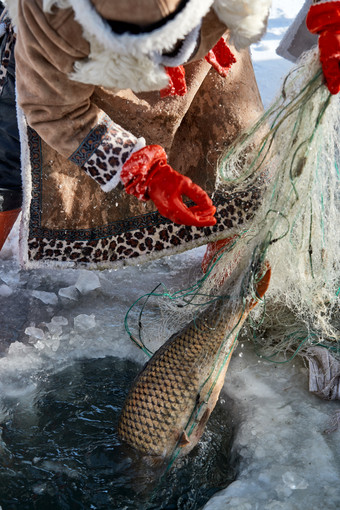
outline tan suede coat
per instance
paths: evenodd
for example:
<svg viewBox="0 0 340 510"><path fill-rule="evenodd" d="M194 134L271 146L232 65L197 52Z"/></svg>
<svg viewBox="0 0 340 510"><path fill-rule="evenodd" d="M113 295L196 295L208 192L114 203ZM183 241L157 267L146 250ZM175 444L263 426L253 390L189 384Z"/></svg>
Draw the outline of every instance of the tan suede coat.
<svg viewBox="0 0 340 510"><path fill-rule="evenodd" d="M51 14L42 12L42 0L19 0L18 38L16 48L18 100L25 113L29 123L49 145L68 158L76 149L90 130L98 122L99 108L93 98L95 87L70 80L67 75L72 72L75 61L86 58L90 52L89 44L82 35L83 29L74 19L72 8L55 10ZM130 120L123 114L126 120L123 126L137 136L143 136L148 140L148 130L157 131L157 123L161 121L161 130L165 128L164 123L160 116L173 118L171 124L179 125L200 82L196 86L179 105L175 99L170 102L171 111L169 114L169 101L158 102L159 92L152 95L151 101L158 104L153 115L150 111L146 118L140 118L136 132L130 125ZM227 29L212 11L205 18L202 27L200 48L194 58L197 63L216 43ZM140 21L139 9L132 9L132 5L136 2L125 2L111 2L111 20L114 15L127 21L127 12L129 11L133 22ZM144 21L157 20L162 11L167 12L178 2L149 1L145 0L141 4L150 4L150 9L143 9L150 14ZM138 98L129 91L120 91L114 96L126 99L125 104L130 105L132 96L134 103L138 103ZM95 4L98 12L108 15L108 1L96 0ZM111 110L112 119L120 124L121 111L121 101L117 101L117 112ZM160 134L160 140L151 135L153 143L163 144L164 134ZM122 16L119 8L122 3L126 6ZM197 79L202 80L209 68L205 66L205 72ZM169 139L165 148L169 150L171 142ZM171 126L168 138L175 129Z"/></svg>
<svg viewBox="0 0 340 510"><path fill-rule="evenodd" d="M92 0L92 3L98 12L103 18L118 21L128 22L139 25L147 25L158 21L173 13L178 8L181 3L181 0L138 0L138 3L134 0L115 0L113 3L112 0Z"/></svg>
<svg viewBox="0 0 340 510"><path fill-rule="evenodd" d="M51 253L51 242L47 243L40 238L47 233L58 240L59 233L85 231L148 214L155 210L152 203L141 203L134 197L127 196L120 187L106 194L79 167L67 160L98 121L98 117L103 111L117 123L138 137L144 137L147 144L159 144L165 148L170 164L178 171L189 176L209 193L214 191L218 158L239 132L253 122L263 111L248 50L237 51L231 47L237 60L226 78L220 77L202 57L207 53L227 30L211 9L203 20L199 48L193 60L185 66L188 90L185 96L160 99L159 91L135 94L132 90L112 90L73 81L67 76L73 71L74 61L87 58L90 49L81 27L75 19L72 9L54 9L49 13L43 12L41 0L19 0L18 35L16 49L18 100L29 125L41 138L41 165L39 230L36 223L32 226L32 204L28 243L31 250L28 260L69 260ZM141 9L127 9L128 5L136 2L93 0L98 12L119 20L141 24L153 22L174 11L180 2L172 0L143 0ZM229 230L218 224L214 231L193 228L196 233L183 240L180 250L230 235L239 229L233 227ZM74 261L99 263L103 260L83 257ZM160 247L158 256L173 252L174 245L163 251ZM117 258L127 264L130 253ZM119 6L117 13L108 14L112 6ZM109 254L102 259L116 261L116 257Z"/></svg>

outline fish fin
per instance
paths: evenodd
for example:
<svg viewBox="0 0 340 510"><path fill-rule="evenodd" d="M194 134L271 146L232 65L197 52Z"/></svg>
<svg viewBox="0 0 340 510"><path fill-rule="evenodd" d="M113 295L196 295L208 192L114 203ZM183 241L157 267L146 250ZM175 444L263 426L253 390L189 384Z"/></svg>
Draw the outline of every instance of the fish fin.
<svg viewBox="0 0 340 510"><path fill-rule="evenodd" d="M165 458L161 456L155 456L151 455L149 456L145 456L143 459L144 463L148 466L152 468L157 468L161 467L164 463L165 462Z"/></svg>
<svg viewBox="0 0 340 510"><path fill-rule="evenodd" d="M178 446L182 448L190 444L190 440L185 430L183 430L183 431L178 442Z"/></svg>
<svg viewBox="0 0 340 510"><path fill-rule="evenodd" d="M267 290L268 289L271 276L271 268L268 262L265 262L265 270L264 274L257 284L255 291L256 291L257 298L255 301L254 299L250 301L249 306L249 311L253 309L256 305L260 299L262 299Z"/></svg>
<svg viewBox="0 0 340 510"><path fill-rule="evenodd" d="M200 430L202 434L204 429L207 423L211 413L211 409L207 408L204 412L203 415L199 421L198 426L198 430Z"/></svg>

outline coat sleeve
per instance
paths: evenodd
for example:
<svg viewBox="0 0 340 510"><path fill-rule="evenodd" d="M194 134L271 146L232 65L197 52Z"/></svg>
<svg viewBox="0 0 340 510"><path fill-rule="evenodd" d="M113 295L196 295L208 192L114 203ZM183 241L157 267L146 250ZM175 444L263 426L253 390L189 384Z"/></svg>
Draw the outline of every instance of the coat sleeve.
<svg viewBox="0 0 340 510"><path fill-rule="evenodd" d="M74 61L87 57L89 53L89 45L82 35L82 29L74 20L72 9L61 9L48 13L43 12L41 0L19 0L19 9L17 23L17 40L15 53L18 102L25 114L29 125L38 132L42 139L57 151L84 169L86 173L96 180L104 191L110 191L118 184L121 168L132 153L146 145L143 138L138 139L113 121L90 100L95 88L91 85L79 83L69 79L68 75L73 69Z"/></svg>

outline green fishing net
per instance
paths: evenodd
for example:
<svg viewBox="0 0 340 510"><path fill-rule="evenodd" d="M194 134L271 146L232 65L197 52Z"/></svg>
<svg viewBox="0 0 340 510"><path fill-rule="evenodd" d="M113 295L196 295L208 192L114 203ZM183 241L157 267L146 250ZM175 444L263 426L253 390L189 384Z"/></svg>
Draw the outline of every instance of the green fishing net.
<svg viewBox="0 0 340 510"><path fill-rule="evenodd" d="M339 244L340 204L339 180L340 150L339 144L340 126L340 96L332 96L325 85L317 50L312 50L304 55L286 77L277 98L256 123L240 135L219 161L218 189L226 196L245 191L253 186L260 191L260 205L253 220L237 233L231 232L230 239L211 262L204 276L197 278L194 284L173 293L161 284L132 305L125 319L126 328L132 340L150 357L158 345L152 345L152 338L160 338L164 341L173 333L184 327L197 316L202 316L215 301L223 299L229 314L241 310L246 311L247 304L258 297L255 289L270 264L271 278L268 291L251 313L246 332L247 338L251 337L259 356L277 363L286 363L298 355L306 356L310 348L317 346L324 348L335 358L340 358L339 276L340 272ZM237 338L229 330L221 348L222 356L214 361L211 380L203 382L214 388L218 375L228 361ZM185 429L189 437L199 421L200 407L196 404ZM177 446L168 464L169 469L181 451ZM130 323L135 323L135 332L130 331ZM216 326L221 317L217 313ZM161 318L155 319L158 312Z"/></svg>
<svg viewBox="0 0 340 510"><path fill-rule="evenodd" d="M339 301L340 249L339 222L340 218L339 169L340 160L339 141L340 130L339 107L339 97L331 95L325 85L317 50L306 54L287 76L278 97L254 127L242 135L229 150L222 160L220 166L220 181L236 187L250 179L256 180L260 172L268 172L269 182L258 213L252 227L241 242L262 251L272 268L272 278L266 298L267 304L266 316L263 321L262 331L267 329L267 334L261 338L261 327L254 335L256 346L262 348L269 358L279 362L278 353L289 359L297 353L302 354L311 345L322 345L339 357Z"/></svg>
<svg viewBox="0 0 340 510"><path fill-rule="evenodd" d="M340 357L339 336L339 284L340 264L339 251L340 195L339 191L340 165L339 137L340 131L339 96L332 96L325 85L317 50L312 50L304 55L285 78L278 96L257 122L237 138L219 161L218 189L226 194L241 192L253 185L261 189L261 205L250 225L236 234L211 263L205 275L188 288L172 293L161 285L133 305L126 318L126 327L132 339L151 357L152 349L146 346L147 338L151 338L154 332L147 334L144 326L145 342L142 338L142 323L151 297L156 299L161 310L163 331L175 331L187 323L214 300L226 295L236 303L254 298L256 283L261 275L264 261L268 261L272 269L271 283L263 304L256 307L252 314L253 337L257 351L270 360L282 362L302 353L311 345L322 345ZM139 304L138 333L132 334L128 325L131 311Z"/></svg>

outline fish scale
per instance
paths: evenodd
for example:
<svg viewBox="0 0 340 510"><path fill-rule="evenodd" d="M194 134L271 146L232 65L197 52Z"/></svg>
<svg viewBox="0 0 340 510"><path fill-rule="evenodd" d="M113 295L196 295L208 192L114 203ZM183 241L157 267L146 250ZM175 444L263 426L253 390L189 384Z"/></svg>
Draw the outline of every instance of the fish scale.
<svg viewBox="0 0 340 510"><path fill-rule="evenodd" d="M172 336L154 355L144 368L136 382L131 389L121 415L119 425L119 432L122 438L131 445L135 446L145 454L165 456L170 447L163 446L170 441L168 436L172 437L170 449L175 448L185 424L182 417L186 410L195 407L203 373L207 372L206 365L217 352L224 339L225 331L225 321L219 320L218 327L212 325L220 308L215 305L202 317L194 320L178 334Z"/></svg>
<svg viewBox="0 0 340 510"><path fill-rule="evenodd" d="M258 302L253 300L245 306L242 299L236 304L228 299L220 298L180 331L169 338L156 352L145 366L132 385L123 407L118 426L118 431L121 438L143 454L165 458L170 458L178 447L184 455L193 448L202 434L206 423L217 401L232 352L236 343L237 336L250 310ZM269 265L255 290L259 298L263 296L269 286L270 270Z"/></svg>

